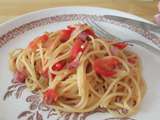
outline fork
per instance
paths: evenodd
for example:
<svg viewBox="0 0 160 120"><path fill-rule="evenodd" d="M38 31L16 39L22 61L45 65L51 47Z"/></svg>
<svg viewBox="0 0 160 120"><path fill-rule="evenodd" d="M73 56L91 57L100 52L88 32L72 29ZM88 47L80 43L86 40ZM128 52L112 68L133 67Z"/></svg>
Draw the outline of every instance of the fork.
<svg viewBox="0 0 160 120"><path fill-rule="evenodd" d="M130 39L131 40L123 40L108 32L102 27L97 23L94 21L90 19L88 19L83 22L85 23L92 27L98 36L100 36L104 38L113 39L119 40L125 42L137 45L142 47L155 54L156 55L160 56L160 51L159 49L152 46L144 42L143 41Z"/></svg>

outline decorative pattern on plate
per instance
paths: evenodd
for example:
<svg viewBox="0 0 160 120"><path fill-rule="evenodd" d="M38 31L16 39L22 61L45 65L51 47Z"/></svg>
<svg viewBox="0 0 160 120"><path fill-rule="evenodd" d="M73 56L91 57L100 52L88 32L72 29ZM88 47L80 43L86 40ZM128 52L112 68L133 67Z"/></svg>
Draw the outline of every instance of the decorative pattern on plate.
<svg viewBox="0 0 160 120"><path fill-rule="evenodd" d="M44 120L48 119L53 116L56 117L56 120L86 120L89 116L99 112L104 113L106 112L106 110L102 108L98 108L94 111L85 113L73 113L59 112L54 109L53 108L53 107L47 105L43 102L42 97L38 94L34 92L32 92L32 95L27 96L25 100L26 100L27 104L28 102L29 104L28 110L22 111L17 117L17 119L22 119L22 118L26 120ZM4 95L3 100L5 100L10 97L15 95L16 99L22 98L21 97L23 93L23 92L26 88L25 84L19 83L15 83L12 79L12 84L8 87L7 91ZM131 118L126 118L110 117L102 120L136 120ZM48 113L47 114L47 118L44 118L43 113L44 112Z"/></svg>
<svg viewBox="0 0 160 120"><path fill-rule="evenodd" d="M20 35L27 31L34 29L34 28L50 24L57 23L55 22L73 21L75 20L84 21L88 19L90 19L102 22L106 22L111 24L120 26L126 28L139 34L146 38L159 47L160 47L160 38L154 34L147 30L141 28L135 25L133 25L124 21L123 23L118 21L113 20L112 17L102 16L93 15L79 14L71 14L69 15L60 15L56 16L48 17L34 21L24 24L20 26L9 31L1 36L0 37L0 47L1 47L6 43L19 35ZM35 93L31 93L33 94L27 97L26 96L26 101L29 105L28 110L22 111L17 117L17 119L21 119L24 118L27 120L45 120L44 116L42 115L45 111L47 114L47 118L49 118L53 116L56 116L56 119L59 120L63 119L66 120L86 120L86 118L95 113L100 112L105 112L104 110L99 108L94 111L86 113L68 113L62 112L58 114L56 110L55 110L51 107L44 104L41 98L42 97ZM16 99L19 99L22 95L26 87L24 84L16 83L15 84L12 80L12 84L8 87L7 91L4 96L4 100L5 100L9 97L15 95ZM134 120L136 119L128 118L121 118L114 117L110 118L103 119L106 120Z"/></svg>
<svg viewBox="0 0 160 120"><path fill-rule="evenodd" d="M80 14L69 14L67 15L60 15L49 17L48 17L41 19L30 22L22 25L9 31L1 36L0 37L0 47L1 47L10 40L25 32L35 28L38 27L58 22L71 21L77 20L80 21L84 21L88 19L97 20L95 21L105 22L116 25L126 28L139 34L143 36L159 47L160 47L160 38L154 34L149 31L145 29L143 29L135 25L130 24L125 21L123 23L118 21L115 21L112 17L92 15Z"/></svg>

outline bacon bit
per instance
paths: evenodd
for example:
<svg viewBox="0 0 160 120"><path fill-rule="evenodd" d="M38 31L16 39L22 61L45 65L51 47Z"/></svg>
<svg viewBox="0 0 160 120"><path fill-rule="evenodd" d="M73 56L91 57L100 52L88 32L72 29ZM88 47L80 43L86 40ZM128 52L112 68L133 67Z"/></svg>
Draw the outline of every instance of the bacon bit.
<svg viewBox="0 0 160 120"><path fill-rule="evenodd" d="M43 77L48 79L49 77L48 73L48 69L46 69L46 70L41 72L41 74Z"/></svg>
<svg viewBox="0 0 160 120"><path fill-rule="evenodd" d="M47 69L41 73L42 76L48 80L49 76L48 71L48 69ZM51 75L52 79L54 79L56 75L53 73Z"/></svg>
<svg viewBox="0 0 160 120"><path fill-rule="evenodd" d="M76 59L74 59L74 60L70 62L67 66L67 68L71 70L72 69L74 69L78 67L79 65L79 61Z"/></svg>
<svg viewBox="0 0 160 120"><path fill-rule="evenodd" d="M35 65L35 69L36 73L41 74L42 74L43 70L42 71L42 66L40 61L37 61Z"/></svg>
<svg viewBox="0 0 160 120"><path fill-rule="evenodd" d="M44 95L43 100L46 104L50 105L57 101L58 99L58 93L53 89L47 89L49 90L45 91Z"/></svg>
<svg viewBox="0 0 160 120"><path fill-rule="evenodd" d="M24 70L22 71L16 71L15 73L14 80L12 80L16 83L25 83L25 79L27 78L27 74Z"/></svg>
<svg viewBox="0 0 160 120"><path fill-rule="evenodd" d="M128 62L132 64L136 64L137 60L137 57L135 55L134 57L128 58Z"/></svg>
<svg viewBox="0 0 160 120"><path fill-rule="evenodd" d="M41 69L39 73L41 75L48 80L49 76L48 71L48 69L44 70ZM56 75L52 73L51 75L52 79L54 79Z"/></svg>
<svg viewBox="0 0 160 120"><path fill-rule="evenodd" d="M96 36L93 30L91 29L87 29L85 30L78 35L77 38L78 39L82 39L80 40L86 41L88 36L90 35L94 37L95 39Z"/></svg>
<svg viewBox="0 0 160 120"><path fill-rule="evenodd" d="M48 73L48 69L44 70L43 69L40 61L39 60L36 64L35 69L37 73L41 75L45 78L48 79L49 78Z"/></svg>
<svg viewBox="0 0 160 120"><path fill-rule="evenodd" d="M41 88L38 84L35 89L35 91L37 91L41 89Z"/></svg>
<svg viewBox="0 0 160 120"><path fill-rule="evenodd" d="M57 87L61 87L61 88L65 86L63 83L59 83L57 86Z"/></svg>
<svg viewBox="0 0 160 120"><path fill-rule="evenodd" d="M117 55L119 51L119 49L115 47L111 47L110 49L112 54L115 55Z"/></svg>
<svg viewBox="0 0 160 120"><path fill-rule="evenodd" d="M121 50L127 47L128 43L126 42L119 42L112 45L114 45L114 46Z"/></svg>

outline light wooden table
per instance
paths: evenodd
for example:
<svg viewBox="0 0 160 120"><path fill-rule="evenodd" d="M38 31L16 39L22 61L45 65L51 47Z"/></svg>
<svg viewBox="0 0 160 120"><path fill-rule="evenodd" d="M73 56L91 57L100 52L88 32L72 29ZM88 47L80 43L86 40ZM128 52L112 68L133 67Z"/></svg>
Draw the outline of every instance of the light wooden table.
<svg viewBox="0 0 160 120"><path fill-rule="evenodd" d="M149 0L109 0L0 0L0 23L5 22L5 21L28 12L29 12L46 8L61 6L80 5L92 6L96 6L108 8L115 9L131 13L142 17L151 21L153 21L153 16L156 14L157 10L157 4L158 0L152 0L152 2L149 2Z"/></svg>

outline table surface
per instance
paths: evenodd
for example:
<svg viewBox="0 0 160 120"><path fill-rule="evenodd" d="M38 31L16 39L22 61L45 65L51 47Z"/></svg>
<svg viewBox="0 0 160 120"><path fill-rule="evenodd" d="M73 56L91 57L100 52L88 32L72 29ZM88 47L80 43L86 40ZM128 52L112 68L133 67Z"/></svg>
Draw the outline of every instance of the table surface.
<svg viewBox="0 0 160 120"><path fill-rule="evenodd" d="M29 12L42 9L54 7L63 6L80 5L91 6L95 6L108 8L115 9L131 13L144 18L148 20L153 21L153 18L154 16L157 12L157 6L158 0L0 0L0 23L4 22L15 17L26 13Z"/></svg>

